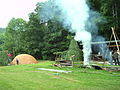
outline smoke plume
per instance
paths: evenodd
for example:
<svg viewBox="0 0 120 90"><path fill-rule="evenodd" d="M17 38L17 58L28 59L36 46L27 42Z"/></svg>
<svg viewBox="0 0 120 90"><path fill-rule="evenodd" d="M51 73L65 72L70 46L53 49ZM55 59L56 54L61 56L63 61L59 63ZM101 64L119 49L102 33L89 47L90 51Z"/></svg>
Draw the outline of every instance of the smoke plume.
<svg viewBox="0 0 120 90"><path fill-rule="evenodd" d="M94 46L93 50L96 50L94 51L99 52L99 53L106 61L107 59L112 66L112 56L110 51L106 43L102 43L100 44L96 44L92 45ZM95 36L94 37L93 42L105 42L105 38L101 36L97 36L99 35Z"/></svg>
<svg viewBox="0 0 120 90"><path fill-rule="evenodd" d="M58 21L62 23L64 27L69 29L70 32L74 32L75 34L75 40L80 41L82 41L83 45L84 61L84 65L89 65L89 59L91 51L91 39L92 41L91 33L93 33L97 34L97 27L95 21L96 17L99 16L96 12L91 11L89 8L86 0L48 0L44 5L41 11L40 12L40 17L41 23L43 22L47 22L49 20L53 18L57 19Z"/></svg>

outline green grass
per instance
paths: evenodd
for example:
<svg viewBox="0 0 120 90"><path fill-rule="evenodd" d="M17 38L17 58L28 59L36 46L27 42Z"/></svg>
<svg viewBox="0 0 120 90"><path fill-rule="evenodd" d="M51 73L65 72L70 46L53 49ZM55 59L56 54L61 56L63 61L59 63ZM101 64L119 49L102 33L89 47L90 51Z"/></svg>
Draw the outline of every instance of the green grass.
<svg viewBox="0 0 120 90"><path fill-rule="evenodd" d="M79 68L73 67L75 68L69 67L65 67L61 68L57 67L53 67L52 64L53 62L48 61L44 61L37 64L25 65L8 66L0 67L0 90L120 90L120 72L112 72L102 71L90 69ZM58 73L56 74L55 72L45 71L38 70L37 68L47 68L64 70L73 71L70 73Z"/></svg>

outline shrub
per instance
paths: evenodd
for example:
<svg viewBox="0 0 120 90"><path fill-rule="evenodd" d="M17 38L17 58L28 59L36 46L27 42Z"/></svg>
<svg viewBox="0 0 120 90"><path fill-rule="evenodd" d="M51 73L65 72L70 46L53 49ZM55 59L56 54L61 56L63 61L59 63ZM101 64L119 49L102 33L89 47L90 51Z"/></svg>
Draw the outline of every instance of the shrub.
<svg viewBox="0 0 120 90"><path fill-rule="evenodd" d="M81 49L79 47L77 42L73 39L72 39L70 43L70 45L68 50L66 54L66 59L69 60L78 61L82 61L83 59L83 53Z"/></svg>
<svg viewBox="0 0 120 90"><path fill-rule="evenodd" d="M0 64L1 66L8 65L9 61L9 59L7 55L8 53L8 51L0 51Z"/></svg>

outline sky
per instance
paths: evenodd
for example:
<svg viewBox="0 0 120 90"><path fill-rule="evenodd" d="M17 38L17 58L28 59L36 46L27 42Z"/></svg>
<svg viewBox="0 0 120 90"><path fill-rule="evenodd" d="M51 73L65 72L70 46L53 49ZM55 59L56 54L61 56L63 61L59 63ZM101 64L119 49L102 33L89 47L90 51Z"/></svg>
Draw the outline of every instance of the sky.
<svg viewBox="0 0 120 90"><path fill-rule="evenodd" d="M5 28L9 22L12 18L22 18L27 21L28 21L28 14L32 12L33 12L36 7L37 2L43 2L47 0L0 0L0 27Z"/></svg>

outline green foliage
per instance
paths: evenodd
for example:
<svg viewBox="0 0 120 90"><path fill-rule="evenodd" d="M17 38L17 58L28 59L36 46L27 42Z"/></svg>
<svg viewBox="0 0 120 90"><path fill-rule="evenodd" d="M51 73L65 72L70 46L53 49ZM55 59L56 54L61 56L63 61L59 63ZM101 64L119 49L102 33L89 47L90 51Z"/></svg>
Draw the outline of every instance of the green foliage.
<svg viewBox="0 0 120 90"><path fill-rule="evenodd" d="M7 54L8 56L8 51L0 51L0 66L4 66L8 64L9 62L8 58Z"/></svg>
<svg viewBox="0 0 120 90"><path fill-rule="evenodd" d="M75 41L71 41L71 45L69 35L71 38L71 33L66 29L59 23L57 22L56 18L57 18L62 15L60 14L56 17L55 17L51 20L50 20L46 23L40 23L40 13L39 13L44 3L38 3L36 6L35 12L31 12L29 15L29 21L27 22L24 20L20 18L16 19L15 18L11 19L8 25L5 30L1 29L0 27L0 31L2 34L0 33L0 50L7 50L11 52L14 52L15 55L23 53L27 53L33 55L35 58L42 59L54 60L55 56L53 53L56 52L62 52L68 50L67 54L68 59L70 59L70 55L71 56L75 54L77 55L74 58L74 60L82 60L83 56L82 55L82 50L78 51L78 47L79 48L76 42ZM114 26L118 29L116 32L117 33L119 38L120 34L120 4L120 0L88 0L88 3L90 7L90 9L94 10L100 13L101 16L105 18L105 19L102 19L104 23L100 24L98 24L99 20L101 20L101 17L94 20L96 20L95 24L96 23L98 25L98 29L99 29L98 33L108 39L110 38L111 32L111 27ZM3 32L5 31L5 35ZM69 47L69 51L68 49Z"/></svg>
<svg viewBox="0 0 120 90"><path fill-rule="evenodd" d="M3 50L3 46L4 40L5 38L4 33L0 33L0 50Z"/></svg>
<svg viewBox="0 0 120 90"><path fill-rule="evenodd" d="M83 53L81 49L79 49L78 43L72 38L71 42L70 43L69 48L66 54L66 59L69 60L78 61L82 61L83 59Z"/></svg>
<svg viewBox="0 0 120 90"><path fill-rule="evenodd" d="M5 31L5 29L4 28L0 28L0 33L6 32Z"/></svg>
<svg viewBox="0 0 120 90"><path fill-rule="evenodd" d="M30 19L27 24L26 27L26 28L23 34L22 39L22 47L24 48L24 52L25 52L32 55L37 58L40 59L42 59L42 55L41 52L43 47L43 43L44 33L43 31L45 31L44 25L40 24L39 22L38 15L35 13L30 13L29 15L29 19Z"/></svg>
<svg viewBox="0 0 120 90"><path fill-rule="evenodd" d="M7 27L6 26L5 38L3 46L4 49L9 51L14 52L15 55L23 53L31 54L32 55L36 58L39 59L43 59L54 60L55 57L53 53L59 51L64 51L68 49L69 41L69 39L67 39L67 34L68 36L69 32L63 28L61 24L56 21L55 19L53 20L48 21L46 26L46 23L40 23L40 21L39 14L38 14L41 7L40 3L39 5L38 3L37 6L35 10L35 12L30 13L29 16L29 21L27 22L23 20L18 18L19 19L14 19L14 18L10 21Z"/></svg>
<svg viewBox="0 0 120 90"><path fill-rule="evenodd" d="M14 51L16 54L21 50L22 50L21 45L22 41L21 37L22 39L22 35L25 30L25 28L26 22L22 19L21 18L15 19L14 18L12 19L11 20L6 28L5 37L3 47L4 49L9 51L12 52Z"/></svg>
<svg viewBox="0 0 120 90"><path fill-rule="evenodd" d="M119 32L120 26L120 7L119 3L120 5L120 0L88 0L89 2L89 4L92 9L93 10L94 10L100 13L100 15L104 17L105 18L105 22L100 24L98 30L99 28L99 33L97 33L103 36L108 39L110 38L111 32L111 27L115 27L117 30L117 32L115 32L119 35L117 36L120 36L120 30ZM107 32L109 33L106 33Z"/></svg>
<svg viewBox="0 0 120 90"><path fill-rule="evenodd" d="M5 31L5 29L4 28L0 28L0 51L3 50L3 45L5 37L4 33Z"/></svg>
<svg viewBox="0 0 120 90"><path fill-rule="evenodd" d="M68 49L69 43L70 41L67 37L69 33L69 32L62 27L60 23L59 23L54 20L50 20L52 21L49 21L47 26L46 27L47 29L45 33L44 40L44 44L43 42L44 46L44 47L42 51L42 55L44 56L43 59L54 60L55 59L55 55L52 53L56 52L60 52L64 51Z"/></svg>

